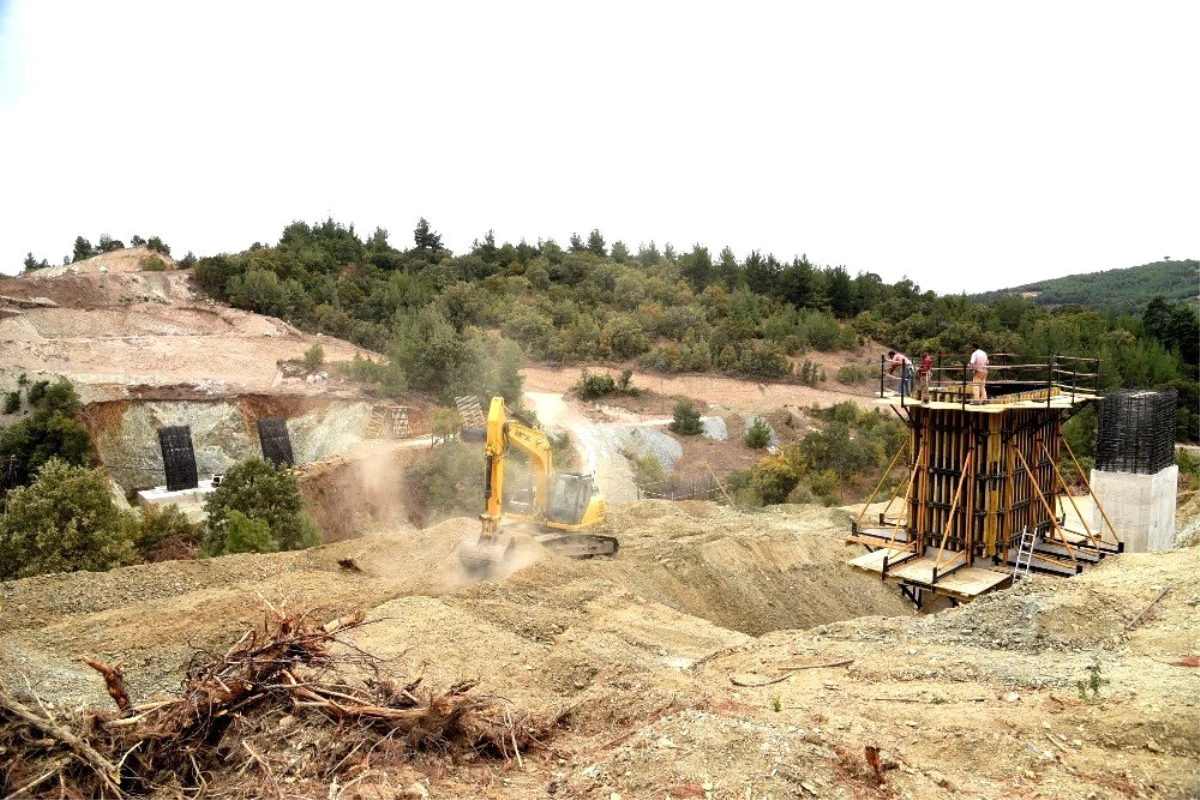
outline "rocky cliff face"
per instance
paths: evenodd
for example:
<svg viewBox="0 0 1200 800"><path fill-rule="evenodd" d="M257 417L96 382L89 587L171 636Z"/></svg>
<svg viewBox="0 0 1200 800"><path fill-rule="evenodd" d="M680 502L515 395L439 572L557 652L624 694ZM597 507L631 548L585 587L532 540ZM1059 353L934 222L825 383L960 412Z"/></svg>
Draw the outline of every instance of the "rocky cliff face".
<svg viewBox="0 0 1200 800"><path fill-rule="evenodd" d="M297 464L314 461L353 444L365 437L373 406L368 402L306 398L266 398L259 395L208 400L130 400L91 404L84 414L101 460L123 490L130 491L164 484L165 474L157 431L166 426L189 425L200 479L226 471L235 462L253 456L262 457L256 422L264 417L281 417L286 420Z"/></svg>

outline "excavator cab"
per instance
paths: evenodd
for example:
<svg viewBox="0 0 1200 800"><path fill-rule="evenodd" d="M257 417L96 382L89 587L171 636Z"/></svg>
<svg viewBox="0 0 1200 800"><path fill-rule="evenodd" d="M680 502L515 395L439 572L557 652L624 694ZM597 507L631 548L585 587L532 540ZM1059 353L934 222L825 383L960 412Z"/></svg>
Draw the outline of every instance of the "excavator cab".
<svg viewBox="0 0 1200 800"><path fill-rule="evenodd" d="M546 522L574 526L579 525L583 522L594 491L593 475L589 474L559 473L555 477L546 513Z"/></svg>

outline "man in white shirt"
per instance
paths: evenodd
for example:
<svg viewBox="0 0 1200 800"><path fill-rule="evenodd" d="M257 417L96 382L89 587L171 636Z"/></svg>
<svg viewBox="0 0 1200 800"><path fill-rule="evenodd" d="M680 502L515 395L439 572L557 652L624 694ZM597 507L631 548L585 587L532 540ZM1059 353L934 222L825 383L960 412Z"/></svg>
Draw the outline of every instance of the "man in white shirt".
<svg viewBox="0 0 1200 800"><path fill-rule="evenodd" d="M973 380L972 384L973 398L976 402L987 401L986 381L989 362L987 353L976 343L968 364L973 371Z"/></svg>

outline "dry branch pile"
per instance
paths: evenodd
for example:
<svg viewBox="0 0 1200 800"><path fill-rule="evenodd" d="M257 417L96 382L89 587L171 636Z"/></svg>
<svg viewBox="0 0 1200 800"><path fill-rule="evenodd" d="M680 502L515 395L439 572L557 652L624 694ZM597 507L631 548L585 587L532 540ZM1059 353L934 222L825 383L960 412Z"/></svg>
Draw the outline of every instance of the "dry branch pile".
<svg viewBox="0 0 1200 800"><path fill-rule="evenodd" d="M432 750L454 756L521 758L521 750L539 747L560 721L556 718L538 719L513 709L496 698L473 694L474 682L459 683L440 693L418 692L420 679L403 685L383 675L378 659L337 638L339 634L363 624L360 613L319 626L303 615L272 611L261 631L249 631L223 655L196 655L177 696L133 704L126 693L120 662L111 666L85 658L103 677L119 711L91 709L58 718L34 696L37 711L0 686L0 791L3 796L115 797L152 794L195 797L208 788L214 776L251 773L261 783L246 788L247 794L282 794L281 779L299 787L316 780L334 784L358 767L360 771L393 755Z"/></svg>

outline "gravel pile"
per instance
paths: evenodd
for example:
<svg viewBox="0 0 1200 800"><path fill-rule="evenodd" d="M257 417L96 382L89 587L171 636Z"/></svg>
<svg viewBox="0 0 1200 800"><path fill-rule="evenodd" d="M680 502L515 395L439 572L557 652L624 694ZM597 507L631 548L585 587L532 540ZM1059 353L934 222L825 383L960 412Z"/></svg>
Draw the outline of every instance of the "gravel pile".
<svg viewBox="0 0 1200 800"><path fill-rule="evenodd" d="M703 435L708 438L719 441L724 441L728 439L728 432L726 424L723 418L717 417L703 417L701 421L703 428Z"/></svg>
<svg viewBox="0 0 1200 800"><path fill-rule="evenodd" d="M634 452L639 457L653 456L658 459L664 470L668 472L672 471L674 465L683 455L681 444L658 428L651 426L642 426L629 428L613 426L601 428L602 434L611 446L619 452Z"/></svg>

